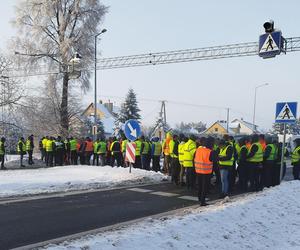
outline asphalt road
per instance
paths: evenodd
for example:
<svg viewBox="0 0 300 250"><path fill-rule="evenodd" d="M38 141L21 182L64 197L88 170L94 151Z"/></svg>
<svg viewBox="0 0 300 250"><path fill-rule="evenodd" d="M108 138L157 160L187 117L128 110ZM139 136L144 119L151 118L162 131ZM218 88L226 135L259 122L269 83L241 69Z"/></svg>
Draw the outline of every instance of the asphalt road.
<svg viewBox="0 0 300 250"><path fill-rule="evenodd" d="M198 203L195 193L189 193L185 188L177 187L169 183L164 183L157 185L153 185L138 187L136 189L128 188L113 190L79 194L61 197L48 198L5 204L0 204L0 249L4 250L23 246L60 237L82 232L152 215L196 204ZM216 191L208 196L212 201L217 199L218 194ZM289 168L287 176L287 179L291 179L291 172Z"/></svg>

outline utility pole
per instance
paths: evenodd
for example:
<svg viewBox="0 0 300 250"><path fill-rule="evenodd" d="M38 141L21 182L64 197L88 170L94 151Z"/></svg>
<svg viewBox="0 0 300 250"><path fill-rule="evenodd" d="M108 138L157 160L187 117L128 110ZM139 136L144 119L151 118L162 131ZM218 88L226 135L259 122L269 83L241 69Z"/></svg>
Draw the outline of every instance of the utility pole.
<svg viewBox="0 0 300 250"><path fill-rule="evenodd" d="M94 141L96 141L97 135L97 42L98 36L99 36L107 31L108 30L104 29L102 31L94 36L94 126L93 131L94 135L93 136ZM94 130L95 128L95 132Z"/></svg>
<svg viewBox="0 0 300 250"><path fill-rule="evenodd" d="M230 110L231 109L227 108L227 126L226 130L227 128L227 133L229 133L229 114Z"/></svg>
<svg viewBox="0 0 300 250"><path fill-rule="evenodd" d="M255 123L256 109L256 104L257 90L258 88L263 87L268 85L268 83L264 83L266 84L262 84L255 87L254 101L253 114L253 130L255 133L256 129Z"/></svg>

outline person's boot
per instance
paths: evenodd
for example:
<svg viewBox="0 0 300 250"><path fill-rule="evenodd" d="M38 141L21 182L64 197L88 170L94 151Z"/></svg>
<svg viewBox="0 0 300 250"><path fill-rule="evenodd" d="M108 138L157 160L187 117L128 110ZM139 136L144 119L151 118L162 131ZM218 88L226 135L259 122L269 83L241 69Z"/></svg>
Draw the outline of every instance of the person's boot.
<svg viewBox="0 0 300 250"><path fill-rule="evenodd" d="M2 165L1 170L7 170L7 169L4 165L3 167Z"/></svg>

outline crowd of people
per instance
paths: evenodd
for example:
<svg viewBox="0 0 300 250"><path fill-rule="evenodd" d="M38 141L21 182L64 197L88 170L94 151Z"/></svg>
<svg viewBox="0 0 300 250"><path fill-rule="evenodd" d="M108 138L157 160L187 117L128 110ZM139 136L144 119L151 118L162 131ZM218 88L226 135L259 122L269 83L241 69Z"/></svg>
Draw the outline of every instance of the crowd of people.
<svg viewBox="0 0 300 250"><path fill-rule="evenodd" d="M135 146L135 161L132 167L147 170L160 171L170 176L173 183L179 186L185 186L189 190L198 190L198 195L201 205L206 205L206 196L213 183L220 186L220 197L227 197L235 187L243 191L258 191L266 187L279 185L281 176L281 160L284 162L282 177L286 173L286 158L290 153L284 148L284 159L281 158L282 144L274 137L256 134L243 137L236 142L232 136L225 135L221 138L188 136L168 133L162 143L159 138L155 137L150 140L142 136L134 142ZM39 141L39 149L41 153L41 160L45 162L46 166L81 165L91 165L102 166L106 165L128 167L130 163L126 158L126 147L128 140L124 137L119 139L112 137L108 139L101 137L94 141L89 137L78 139L72 137L64 139L58 135L57 138L46 136ZM33 165L34 136L30 135L26 140L22 136L17 145L17 151L20 156L20 166L25 167L23 160L24 155L28 154L28 164ZM299 179L300 165L300 139L295 139L296 146L291 155L294 179ZM4 165L5 145L5 138L1 138L0 145L0 153L1 169L6 169Z"/></svg>

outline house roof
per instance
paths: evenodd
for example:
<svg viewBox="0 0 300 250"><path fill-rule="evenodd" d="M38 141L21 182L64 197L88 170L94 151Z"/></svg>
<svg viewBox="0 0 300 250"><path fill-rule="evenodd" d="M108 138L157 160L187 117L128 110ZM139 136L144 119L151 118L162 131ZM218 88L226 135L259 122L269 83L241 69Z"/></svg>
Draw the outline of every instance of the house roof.
<svg viewBox="0 0 300 250"><path fill-rule="evenodd" d="M242 119L235 119L231 122L236 123L241 123L254 132L261 132L258 130L258 126L253 124L253 123L248 122Z"/></svg>
<svg viewBox="0 0 300 250"><path fill-rule="evenodd" d="M225 121L217 121L216 123L223 127L226 131L227 129L227 122ZM234 128L230 126L230 125L229 123L228 132L230 134L234 134L234 131L231 129Z"/></svg>
<svg viewBox="0 0 300 250"><path fill-rule="evenodd" d="M217 121L214 123L204 131L201 133L204 134L212 127L217 124L223 128L225 130L227 130L227 122L225 121ZM228 132L230 134L234 134L234 132L229 125ZM216 134L218 134L217 132Z"/></svg>
<svg viewBox="0 0 300 250"><path fill-rule="evenodd" d="M103 112L104 117L101 118L101 120L103 124L105 133L110 134L112 134L116 118L114 114L119 112L120 108L113 105L113 112L110 112L107 107L103 104L101 103L97 103L96 106L97 110L99 110L102 114ZM92 106L93 106L93 103L91 103L83 113L84 115L88 109ZM93 119L93 115L88 118Z"/></svg>

